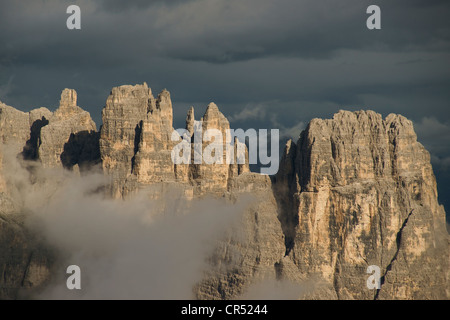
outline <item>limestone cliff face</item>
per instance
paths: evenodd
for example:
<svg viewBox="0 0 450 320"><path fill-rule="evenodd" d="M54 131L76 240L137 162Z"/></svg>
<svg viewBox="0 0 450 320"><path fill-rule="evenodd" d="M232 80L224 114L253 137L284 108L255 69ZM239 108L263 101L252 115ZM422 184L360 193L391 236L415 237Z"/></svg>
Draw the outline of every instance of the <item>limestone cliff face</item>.
<svg viewBox="0 0 450 320"><path fill-rule="evenodd" d="M411 121L401 116L392 114L383 120L381 116L371 111L349 112L341 111L330 120L313 119L296 144L289 141L276 180L275 193L280 203L280 218L286 238L287 253L302 274L318 274L328 282L330 290L335 292L337 298L344 299L362 298L393 299L446 298L448 285L445 274L448 269L448 248L444 209L438 204L435 178L431 167L429 154L417 140ZM380 266L382 274L382 290L374 291L366 290L364 273L369 265Z"/></svg>
<svg viewBox="0 0 450 320"><path fill-rule="evenodd" d="M391 114L384 119L373 111L339 112L331 120L313 119L297 141L288 141L276 176L270 177L249 172L247 148L235 139L233 164L226 164L227 154L211 153L224 161L218 164L195 163L196 152L208 153L214 145L215 137L204 137L206 130L214 129L222 135L222 142L230 143L229 121L214 103L209 104L203 117L196 122L194 108L189 109L186 119L186 140L191 142L191 164L174 164L170 153L179 141L172 141L173 125L173 111L170 93L164 89L155 99L150 88L145 84L113 88L102 112L103 124L99 133L89 114L77 106L75 90L65 89L62 93L59 107L54 113L43 107L26 113L0 103L0 251L7 254L0 256L0 298L18 298L20 290L38 288L49 280L54 256L23 225L23 208L9 196L10 185L4 175L6 150L26 166L24 159L40 162L44 167L61 167L71 170L83 169L101 161L103 173L111 179L105 189L112 198L124 198L151 186L160 196L166 184L175 184L183 190L178 196L184 201L197 197L209 196L222 197L225 201L246 203L239 221L217 242L204 277L193 289L198 299L230 299L244 296L250 286L264 279L288 280L301 284L310 278L317 282L304 298L355 299L448 299L449 251L444 209L438 202L436 184L428 153L418 141L411 122L400 115ZM381 267L381 290L369 290L366 285L368 265ZM236 164L238 148L244 150L245 164ZM202 141L201 149L196 148L196 141Z"/></svg>
<svg viewBox="0 0 450 320"><path fill-rule="evenodd" d="M149 184L157 182L171 182L175 181L175 172L174 165L171 158L171 152L175 144L171 140L171 136L173 131L172 122L173 124L172 106L170 94L167 90L163 90L158 96L155 104L149 104L150 109L145 118L141 122L140 134L134 161L133 172L137 177L138 184Z"/></svg>
<svg viewBox="0 0 450 320"><path fill-rule="evenodd" d="M146 83L142 85L132 86L128 85L113 88L106 102L106 105L102 112L102 118L103 124L101 128L100 139L100 149L103 171L111 177L111 183L110 192L113 197L118 198L127 193L129 188L126 182L128 178L132 173L133 163L133 159L138 147L140 133L142 125L141 122L146 116L149 109L149 104L155 104L152 94Z"/></svg>
<svg viewBox="0 0 450 320"><path fill-rule="evenodd" d="M248 171L248 164L236 166L227 164L224 151L222 164L208 164L203 161L199 164L194 163L195 144L191 143L191 152L192 162L188 164L174 164L171 157L172 150L179 141L172 141L173 125L173 112L170 94L167 90L163 90L155 100L150 89L145 82L141 85L115 87L112 91L102 112L103 125L101 129L100 144L100 149L104 173L111 177L110 194L116 198L125 197L141 188L161 182L168 183L176 182L184 187L187 193L200 195L208 192L222 194L228 190L230 176ZM200 124L203 133L210 129L216 129L220 131L225 142L226 136L226 130L230 128L228 121L215 104L210 103ZM186 128L194 141L195 125L194 111L192 107L187 115ZM202 144L202 151L213 141L206 140L202 133L200 140Z"/></svg>
<svg viewBox="0 0 450 320"><path fill-rule="evenodd" d="M111 177L110 194L115 198L125 197L139 189L139 187L161 182L175 182L175 169L171 157L171 151L175 143L171 141L173 114L170 93L164 89L155 100L152 94L151 89L145 84L132 86L127 85L113 88L102 113L103 125L101 129L100 144L100 149L104 173Z"/></svg>
<svg viewBox="0 0 450 320"><path fill-rule="evenodd" d="M38 147L38 157L45 167L63 167L71 169L76 165L79 166L89 165L91 161L95 163L99 156L98 151L96 151L96 126L89 113L77 106L77 95L75 90L71 89L64 89L61 95L60 106L48 119L48 124L42 127L40 134L40 144Z"/></svg>
<svg viewBox="0 0 450 320"><path fill-rule="evenodd" d="M232 179L229 198L235 200L247 201L240 218L235 225L231 227L224 238L217 241L213 255L209 258L210 266L205 272L204 278L195 288L195 294L197 299L235 299L241 297L251 285L267 279L276 280L281 280L281 271L280 267L283 263L285 250L284 237L277 215L277 203L271 188L271 181L268 176L247 172ZM292 270L292 265L286 262L285 274L288 269ZM295 273L294 277L299 276Z"/></svg>
<svg viewBox="0 0 450 320"><path fill-rule="evenodd" d="M211 259L211 270L197 288L197 297L211 299L238 298L254 283L262 279L287 279L303 285L305 280L314 279L315 285L302 297L308 299L448 299L449 248L443 207L438 205L436 186L428 152L417 141L411 121L401 116L392 114L383 120L380 114L370 111L351 112L341 111L329 120L313 119L296 144L289 140L273 183L245 174L234 180L231 194L236 198L248 191L259 199L243 213L242 222L231 231L228 238L218 243L218 249ZM381 290L367 289L367 268L371 265L379 266L381 273ZM270 237L282 233L283 237Z"/></svg>
<svg viewBox="0 0 450 320"><path fill-rule="evenodd" d="M0 193L2 193L6 191L6 183L5 181L2 173L3 169L3 154L1 149L0 151Z"/></svg>
<svg viewBox="0 0 450 320"><path fill-rule="evenodd" d="M11 169L11 161L17 161L27 167L38 168L23 160L39 162L43 167L63 167L68 169L89 167L99 161L98 140L95 124L91 119L89 113L76 106L76 91L65 88L61 96L60 107L53 113L46 108L40 108L24 113L4 104L0 104L0 253L0 272L2 276L0 282L0 299L7 299L25 297L32 291L41 288L49 281L51 274L51 269L55 259L52 250L32 232L24 226L24 220L27 214L27 208L22 207L21 199L16 198L21 193L20 186L12 185L1 171Z"/></svg>
<svg viewBox="0 0 450 320"><path fill-rule="evenodd" d="M215 103L210 103L207 108L205 113L198 124L201 128L195 128L194 109L190 110L187 117L187 129L191 128L194 141L192 145L192 164L189 169L189 177L195 188L197 194L202 194L213 193L220 194L227 190L231 191L232 178L249 171L248 166L248 157L245 164L237 164L238 150L238 146L242 147L244 151L244 158L247 153L247 147L236 139L232 140L229 121L220 111ZM197 139L203 144L200 146L195 146L195 134L202 134L202 139ZM198 157L202 159L202 164L195 164L195 153L199 153L200 150L202 154ZM227 154L226 146L232 144L232 153ZM215 141L221 138L221 141Z"/></svg>
<svg viewBox="0 0 450 320"><path fill-rule="evenodd" d="M1 143L17 154L21 153L21 157L27 160L38 160L46 167L64 167L72 170L74 165L81 166L95 163L99 160L98 145L98 139L95 124L88 113L76 105L77 95L75 90L65 88L62 92L59 108L53 113L46 108L39 108L26 113L22 112L4 104L0 104L0 135Z"/></svg>
<svg viewBox="0 0 450 320"><path fill-rule="evenodd" d="M28 230L23 227L23 216L17 215L16 211L6 212L10 209L16 210L18 208L10 208L4 204L4 194L0 194L0 253L0 271L2 275L0 282L0 300L7 299L27 298L30 293L44 286L49 280L52 272L51 268L55 257L53 252L44 243Z"/></svg>
<svg viewBox="0 0 450 320"><path fill-rule="evenodd" d="M31 117L29 113L25 113L5 104L0 102L0 141L3 145L7 145L12 148L18 153L23 150L20 149L25 145L26 141L30 139L30 122Z"/></svg>
<svg viewBox="0 0 450 320"><path fill-rule="evenodd" d="M0 147L1 145L0 154L0 192L5 193L7 188L6 182L2 174L3 166L3 155L6 147L13 148L13 152L17 154L21 151L21 148L29 138L29 118L28 114L15 109L0 102Z"/></svg>

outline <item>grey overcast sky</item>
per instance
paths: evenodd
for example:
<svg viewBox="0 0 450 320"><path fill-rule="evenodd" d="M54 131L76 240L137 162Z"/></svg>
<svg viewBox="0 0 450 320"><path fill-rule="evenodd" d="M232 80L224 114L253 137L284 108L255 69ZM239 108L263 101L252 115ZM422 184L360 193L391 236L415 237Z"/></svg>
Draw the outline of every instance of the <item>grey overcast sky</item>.
<svg viewBox="0 0 450 320"><path fill-rule="evenodd" d="M280 128L283 135L296 137L312 117L330 118L339 109L355 110L372 109L382 114L399 113L414 121L419 139L431 153L442 203L450 210L450 1L445 0L220 0L124 1L2 0L0 4L0 101L24 111L43 106L53 110L57 107L61 90L67 87L77 89L79 105L90 112L97 125L101 124L101 110L112 87L120 85L147 82L155 94L164 88L170 90L174 105L175 127L182 127L188 107L192 104L196 109L196 116L204 112L206 104L214 100L225 115L229 117L234 128ZM381 8L381 30L367 30L366 25L366 8L374 3ZM76 3L81 9L81 30L68 30L66 7Z"/></svg>

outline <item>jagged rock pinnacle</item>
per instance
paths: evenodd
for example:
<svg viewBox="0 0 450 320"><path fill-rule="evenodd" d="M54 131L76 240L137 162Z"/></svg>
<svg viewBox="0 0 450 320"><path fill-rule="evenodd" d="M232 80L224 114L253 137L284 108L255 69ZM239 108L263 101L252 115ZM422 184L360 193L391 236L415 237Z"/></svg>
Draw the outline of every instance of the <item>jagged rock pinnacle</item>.
<svg viewBox="0 0 450 320"><path fill-rule="evenodd" d="M102 172L111 179L107 189L112 197L121 198L135 192L164 196L162 191L168 184L182 190L175 202L173 193L169 201L186 206L193 197L214 196L236 204L241 197L245 199L240 220L215 243L215 250L208 259L212 264L193 289L197 299L231 299L240 297L250 285L267 277L301 283L314 277L321 286L302 298L323 299L448 299L448 234L445 229L445 213L437 198L437 189L429 154L418 141L411 121L400 115L390 114L385 118L373 111L339 111L330 119L313 119L295 142L287 141L277 176L271 177L248 172L248 153L245 147L247 164L174 164L171 158L173 148L172 105L170 94L165 88L155 100L149 87L144 83L140 85L113 87L102 112L103 125L99 134L88 112L77 106L76 90L63 89L59 108L53 113L44 107L25 113L0 103L0 141L5 144L17 144L12 150L27 159L40 161L44 167L62 167L76 171L84 163L101 160ZM14 252L5 258L0 255L0 270L6 270L0 280L0 298L15 298L19 290L37 287L49 279L52 261L45 250L37 250L34 242L25 236L24 228L5 215L21 212L20 203L11 204L8 193L12 186L4 176L6 154L0 152L0 252ZM229 123L216 104L210 102L196 129L219 129L225 142ZM368 265L379 266L382 276L381 290L376 291L367 289ZM194 108L190 107L186 119L186 128L192 133L194 125ZM202 136L202 149L211 142Z"/></svg>

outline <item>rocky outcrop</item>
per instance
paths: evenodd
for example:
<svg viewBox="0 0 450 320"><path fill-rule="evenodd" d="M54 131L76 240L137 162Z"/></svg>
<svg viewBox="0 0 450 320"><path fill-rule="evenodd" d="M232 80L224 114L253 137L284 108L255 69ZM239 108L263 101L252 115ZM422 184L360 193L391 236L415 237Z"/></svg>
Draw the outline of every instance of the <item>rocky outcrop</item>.
<svg viewBox="0 0 450 320"><path fill-rule="evenodd" d="M201 140L203 145L199 148L202 152L202 164L193 164L193 180L201 191L202 192L214 192L220 190L226 190L228 184L229 166L226 162L226 153L222 151L222 155L219 154L219 148L217 148L211 152L207 151L214 147L215 139L220 136L211 136ZM216 104L210 102L203 117L201 120L202 132L204 137L208 130L214 129L220 131L222 137L222 141L218 141L221 147L225 146L230 139L227 132L230 128L229 122L219 110ZM205 165L205 155L213 155L212 160L216 160L215 153L217 150L217 157L220 157L221 163L209 164Z"/></svg>
<svg viewBox="0 0 450 320"><path fill-rule="evenodd" d="M22 159L37 159L37 150L39 141L40 129L42 126L48 123L47 118L51 113L48 109L44 108L35 109L27 113L18 110L10 106L8 106L0 102L0 192L7 193L8 186L1 169L8 166L4 164L6 153L8 157L15 158L19 161Z"/></svg>
<svg viewBox="0 0 450 320"><path fill-rule="evenodd" d="M98 135L96 132L96 126L89 113L77 106L77 95L75 90L71 89L64 89L61 95L60 106L48 119L48 124L44 125L40 130L40 140L37 156L42 163L44 167L64 167L72 170L74 166L83 168L88 167L98 162L99 155L98 148Z"/></svg>
<svg viewBox="0 0 450 320"><path fill-rule="evenodd" d="M167 90L163 90L158 96L155 102L149 104L149 111L146 115L145 119L141 120L140 134L138 137L139 141L134 159L134 165L131 172L137 177L137 182L142 185L150 184L158 182L171 182L175 181L175 169L171 157L171 152L174 146L174 142L170 141L173 130L172 124L173 124L172 106L170 94Z"/></svg>
<svg viewBox="0 0 450 320"><path fill-rule="evenodd" d="M145 84L132 86L127 85L113 88L102 113L103 124L100 139L100 149L104 173L110 177L111 181L109 189L110 195L116 198L125 197L139 189L160 182L170 183L175 182L184 186L187 193L199 195L209 193L222 194L228 190L230 177L248 171L248 163L234 166L226 163L226 155L224 150L222 164L195 163L194 159L196 150L202 152L213 141L205 140L203 133L210 129L218 129L226 142L226 130L230 129L229 122L213 102L209 105L201 121L196 121L194 117L194 108L189 109L186 121L186 127L191 137L186 138L192 140L191 149L191 164L174 164L171 154L175 145L182 141L172 141L173 125L173 114L170 93L164 89L155 100L152 94L151 89ZM194 144L195 125L201 135L202 148L196 149Z"/></svg>
<svg viewBox="0 0 450 320"><path fill-rule="evenodd" d="M41 128L49 124L49 120L52 116L52 112L46 108L43 107L30 111L29 116L29 139L27 140L22 152L23 158L26 160L37 160L39 157L38 152L41 142Z"/></svg>
<svg viewBox="0 0 450 320"><path fill-rule="evenodd" d="M1 276L0 285L0 299L26 298L33 292L43 287L50 279L55 258L54 252L50 249L48 244L26 227L24 222L29 213L29 208L24 208L20 196L23 192L20 180L17 185L9 180L14 178L15 167L20 163L29 170L30 185L36 184L33 173L42 166L47 168L64 167L68 169L79 168L87 168L99 161L98 134L94 123L87 112L76 106L76 91L65 88L61 96L60 107L53 113L46 108L40 108L24 113L4 104L0 104L0 250L0 272ZM6 168L11 171L6 175L1 172Z"/></svg>
<svg viewBox="0 0 450 320"><path fill-rule="evenodd" d="M234 227L230 228L225 237L217 242L213 255L209 258L210 268L205 271L205 278L194 288L197 299L233 299L239 297L245 293L249 286L265 279L278 279L279 266L284 257L284 237L276 214L277 210L277 204L272 192L270 179L268 176L247 172L233 179L230 194L231 199L242 201L246 204L242 207L242 214Z"/></svg>
<svg viewBox="0 0 450 320"><path fill-rule="evenodd" d="M314 286L302 294L304 299L448 299L448 248L448 235L445 229L445 214L437 199L436 185L428 153L417 140L411 121L401 116L392 114L383 120L380 114L370 111L351 112L341 111L329 120L313 119L297 143L288 140L273 185L262 177L244 174L233 180L232 195L240 198L247 190L258 198L244 212L242 220L229 234L227 238L217 244L217 249L211 260L211 269L196 289L198 298L215 299L227 299L239 297L253 284L266 279L290 280L304 287L305 281L314 279ZM381 290L367 289L367 268L371 265L379 266L381 273Z"/></svg>
<svg viewBox="0 0 450 320"><path fill-rule="evenodd" d="M187 118L187 129L193 130L192 137L193 141L191 155L192 155L191 164L189 168L189 175L190 181L194 186L197 194L202 194L211 193L220 194L227 190L231 191L232 178L249 171L248 157L247 156L245 164L237 164L238 150L238 146L242 146L245 152L244 157L248 154L245 145L232 137L230 131L230 125L227 119L219 110L215 103L210 103L208 106L204 115L199 122L195 121L193 107L189 112ZM196 146L195 134L202 135L202 139L196 140L201 142L201 146ZM201 160L200 164L196 163L196 153ZM227 144L233 152L227 154ZM215 141L221 138L221 141Z"/></svg>
<svg viewBox="0 0 450 320"><path fill-rule="evenodd" d="M77 97L76 91L72 89L63 89L59 108L53 113L46 108L39 108L26 113L22 112L4 104L0 104L0 135L1 143L17 154L21 153L22 158L26 160L39 160L44 167L63 167L71 169L75 166L87 167L99 162L98 135L95 124L88 113L76 105Z"/></svg>
<svg viewBox="0 0 450 320"><path fill-rule="evenodd" d="M319 274L329 285L339 299L404 299L443 298L447 297L448 280L445 276L448 265L448 248L444 208L438 204L435 178L431 167L429 154L417 140L413 128L412 122L401 116L392 114L383 120L380 115L371 111L350 112L341 111L330 120L313 119L296 143L288 142L274 189L280 205L280 218L286 238L286 252L302 274ZM382 271L381 289L376 291L367 290L365 273L369 265L378 265Z"/></svg>
<svg viewBox="0 0 450 320"><path fill-rule="evenodd" d="M0 140L1 144L6 145L10 148L14 148L17 153L21 152L23 147L30 138L30 125L29 123L31 118L29 113L25 113L5 104L0 102Z"/></svg>
<svg viewBox="0 0 450 320"><path fill-rule="evenodd" d="M163 196L166 184L177 185L176 202L187 203L193 197L215 196L231 203L244 203L239 221L216 244L203 278L193 289L198 299L231 299L244 296L251 286L267 279L288 280L301 285L314 278L314 286L303 298L322 299L448 299L449 239L445 227L445 212L438 202L436 184L428 153L418 141L411 122L400 115L392 114L385 118L372 111L339 111L331 120L313 119L297 141L288 141L276 176L270 177L249 172L247 147L229 134L230 123L214 103L209 104L204 115L197 122L193 106L187 113L184 138L190 152L189 163L174 164L171 151L181 140L173 141L173 112L170 93L164 89L155 99L150 88L145 84L113 88L102 112L103 125L98 133L89 114L77 106L75 90L65 89L62 94L59 108L54 112L41 108L25 113L0 103L0 139L3 148L0 154L0 251L8 254L0 256L0 298L16 298L20 296L20 288L38 288L48 280L53 262L52 252L42 246L40 241L23 226L22 208L8 196L8 181L1 173L5 166L5 149L18 159L33 160L45 167L58 167L74 170L83 169L101 161L102 171L111 181L105 188L112 198L125 198L144 189L147 194ZM379 266L381 273L381 290L371 290L366 287L369 265ZM231 155L214 148L219 136L223 147L233 142ZM205 163L205 153L223 162L219 163ZM245 164L237 164L237 157L245 157ZM205 131L214 130L212 136L204 136ZM195 163L200 155L203 162Z"/></svg>
<svg viewBox="0 0 450 320"><path fill-rule="evenodd" d="M2 276L0 282L0 300L7 299L28 298L30 294L42 288L48 283L52 271L51 267L55 260L54 252L41 240L23 226L23 217L16 214L8 214L4 212L5 210L4 202L0 199L3 209L0 209L0 253L0 273Z"/></svg>
<svg viewBox="0 0 450 320"><path fill-rule="evenodd" d="M106 102L106 105L102 112L102 124L99 143L103 170L111 179L111 183L109 189L111 196L118 198L128 194L128 190L132 190L136 188L135 181L129 181L133 170L134 162L134 157L138 149L140 134L142 126L141 122L146 116L149 109L149 104L156 104L152 94L146 83L142 85L132 86L128 85L113 88ZM134 184L130 188L129 184Z"/></svg>
<svg viewBox="0 0 450 320"><path fill-rule="evenodd" d="M3 153L1 149L0 150L0 193L2 193L6 191L6 183L3 177L2 170L3 172Z"/></svg>
<svg viewBox="0 0 450 320"><path fill-rule="evenodd" d="M3 144L8 143L11 139L18 140L26 140L29 133L27 129L29 120L28 114L15 109L2 103L0 105L0 122L1 120L0 132Z"/></svg>

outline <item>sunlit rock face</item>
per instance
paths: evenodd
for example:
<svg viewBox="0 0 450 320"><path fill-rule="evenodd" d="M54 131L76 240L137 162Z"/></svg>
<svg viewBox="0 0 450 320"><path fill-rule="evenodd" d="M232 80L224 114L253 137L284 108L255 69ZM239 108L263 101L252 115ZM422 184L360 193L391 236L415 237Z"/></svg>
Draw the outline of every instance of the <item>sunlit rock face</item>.
<svg viewBox="0 0 450 320"><path fill-rule="evenodd" d="M402 116L392 114L384 118L373 111L339 112L331 119L313 119L296 142L288 141L281 159L278 173L271 177L249 172L247 147L244 147L246 164L236 164L238 140L234 141L234 163L227 163L226 151L221 155L223 163L195 163L196 152L204 154L215 140L203 135L209 129L219 132L224 143L231 142L229 121L214 103L209 104L203 117L196 121L194 107L187 110L185 139L191 142L189 146L191 163L175 164L172 160L172 150L181 140L173 140L173 111L170 93L164 89L155 98L146 83L140 85L127 85L113 88L102 111L103 124L98 132L88 112L77 106L77 93L73 90L64 88L58 108L54 113L43 107L24 113L0 102L0 253L0 295L2 299L26 297L34 291L46 285L52 278L57 257L50 246L25 226L24 218L32 212L17 196L22 185L14 179L14 169L21 167L32 188L45 188L38 173L49 169L66 170L82 174L96 167L108 180L98 191L108 198L121 199L130 198L139 193L154 198L167 196L166 190L174 186L181 190L172 200L178 204L189 206L191 199L218 198L229 204L239 204L238 221L223 235L210 241L213 249L205 259L206 264L202 279L192 288L193 297L200 299L230 299L243 297L253 285L269 280L280 282L287 281L308 288L292 298L315 299L448 299L449 247L444 208L439 205L436 185L429 154L417 140L412 122ZM380 267L381 289L375 290L367 288L367 268L372 265ZM200 148L196 148L195 140L201 142Z"/></svg>
<svg viewBox="0 0 450 320"><path fill-rule="evenodd" d="M171 155L173 148L179 141L172 141L173 125L173 109L169 91L164 89L155 100L146 83L139 85L131 86L127 85L113 88L104 108L102 114L103 123L100 136L100 151L104 173L111 177L110 194L116 198L124 197L145 186L161 182L177 182L184 185L190 192L198 195L210 192L218 194L222 194L228 190L229 184L229 178L248 171L248 164L227 164L225 150L223 154L223 160L221 164L207 164L202 159L201 163L194 163L194 142L191 151L192 161L188 164L175 164ZM221 131L224 149L228 131L230 127L229 122L214 103L210 103L203 117L197 122L201 127L203 133L210 129L215 129ZM186 127L193 140L195 119L193 107L187 112ZM201 153L211 142L202 133L199 141L203 143L200 149Z"/></svg>
<svg viewBox="0 0 450 320"><path fill-rule="evenodd" d="M296 144L289 142L282 160L275 190L280 203L281 219L286 237L287 253L301 273L318 274L329 283L330 290L340 299L414 299L446 297L448 261L448 237L445 227L445 211L438 203L435 178L431 167L429 154L418 141L411 121L399 115L391 114L384 119L377 113L370 111L349 112L340 110L331 120L313 119ZM381 268L381 290L375 291L366 289L366 278L361 276L370 264Z"/></svg>

